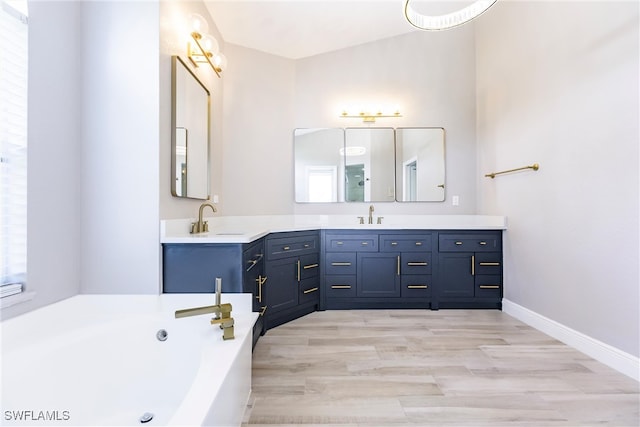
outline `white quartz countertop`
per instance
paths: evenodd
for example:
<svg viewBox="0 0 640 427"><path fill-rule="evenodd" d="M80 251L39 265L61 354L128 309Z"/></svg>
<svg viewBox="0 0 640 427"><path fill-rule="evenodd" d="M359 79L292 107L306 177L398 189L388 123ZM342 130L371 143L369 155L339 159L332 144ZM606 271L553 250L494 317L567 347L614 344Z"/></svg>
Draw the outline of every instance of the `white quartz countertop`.
<svg viewBox="0 0 640 427"><path fill-rule="evenodd" d="M249 243L270 233L279 232L317 230L323 229L362 230L503 230L507 228L507 219L503 216L473 215L392 215L384 216L381 224L366 224L367 217L364 224L359 224L358 216L354 215L276 215L274 216L241 216L211 217L205 218L209 224L209 233L190 234L190 224L198 219L193 218L168 220L161 220L161 243Z"/></svg>

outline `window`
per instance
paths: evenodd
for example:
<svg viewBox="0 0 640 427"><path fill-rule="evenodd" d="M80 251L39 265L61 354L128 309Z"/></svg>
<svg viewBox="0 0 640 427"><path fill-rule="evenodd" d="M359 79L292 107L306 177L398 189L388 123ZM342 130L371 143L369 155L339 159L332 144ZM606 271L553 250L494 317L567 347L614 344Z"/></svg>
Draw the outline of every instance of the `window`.
<svg viewBox="0 0 640 427"><path fill-rule="evenodd" d="M27 4L26 0L19 1L1 0L0 21L0 94L0 298L23 292L26 276L27 231L26 227L27 207L27 107L28 49Z"/></svg>

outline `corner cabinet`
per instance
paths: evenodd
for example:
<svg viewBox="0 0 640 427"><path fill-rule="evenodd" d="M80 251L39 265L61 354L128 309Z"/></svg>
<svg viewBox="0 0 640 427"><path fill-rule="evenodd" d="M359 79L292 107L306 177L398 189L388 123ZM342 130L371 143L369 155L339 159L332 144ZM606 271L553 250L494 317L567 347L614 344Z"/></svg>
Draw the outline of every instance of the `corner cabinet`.
<svg viewBox="0 0 640 427"><path fill-rule="evenodd" d="M267 236L265 241L266 253L265 273L269 280L269 285L264 289L265 305L264 317L266 330L318 310L319 303L320 285L320 263L319 259L320 247L320 240L318 231L311 232L296 232L274 233Z"/></svg>
<svg viewBox="0 0 640 427"><path fill-rule="evenodd" d="M253 312L264 313L265 308L264 299L264 292L267 286L267 279L264 268L264 239L260 239L248 244L163 244L163 293L212 293L211 300L202 301L202 306L215 304L215 279L219 276L222 280L222 293L250 293L254 295ZM253 337L253 347L264 332L264 319L261 314L254 326Z"/></svg>

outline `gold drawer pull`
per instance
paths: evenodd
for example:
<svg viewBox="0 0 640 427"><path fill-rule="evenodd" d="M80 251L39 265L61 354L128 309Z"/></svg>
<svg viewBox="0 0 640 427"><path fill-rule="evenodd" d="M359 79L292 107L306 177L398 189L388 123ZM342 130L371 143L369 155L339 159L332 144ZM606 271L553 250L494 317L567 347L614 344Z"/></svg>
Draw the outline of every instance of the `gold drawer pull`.
<svg viewBox="0 0 640 427"><path fill-rule="evenodd" d="M308 248L311 246L308 244L304 244L304 248Z"/></svg>
<svg viewBox="0 0 640 427"><path fill-rule="evenodd" d="M303 291L303 294L306 294L314 292L318 290L318 287L316 287Z"/></svg>
<svg viewBox="0 0 640 427"><path fill-rule="evenodd" d="M479 285L480 289L499 289L500 287L500 285Z"/></svg>
<svg viewBox="0 0 640 427"><path fill-rule="evenodd" d="M343 242L342 241L338 241L337 243L336 241L336 245L340 245L338 246L343 245Z"/></svg>
<svg viewBox="0 0 640 427"><path fill-rule="evenodd" d="M429 264L426 262L407 262L407 265L410 266L426 266Z"/></svg>
<svg viewBox="0 0 640 427"><path fill-rule="evenodd" d="M262 310L260 312L260 316L263 316L265 313L267 309L267 306L262 306Z"/></svg>
<svg viewBox="0 0 640 427"><path fill-rule="evenodd" d="M332 285L331 288L334 289L351 289L351 286L349 285Z"/></svg>
<svg viewBox="0 0 640 427"><path fill-rule="evenodd" d="M311 264L303 266L303 269L309 269L318 267L320 265L317 263L313 264Z"/></svg>
<svg viewBox="0 0 640 427"><path fill-rule="evenodd" d="M410 289L426 289L429 287L426 285L408 285L407 288Z"/></svg>
<svg viewBox="0 0 640 427"><path fill-rule="evenodd" d="M332 262L331 265L334 266L351 266L351 262Z"/></svg>
<svg viewBox="0 0 640 427"><path fill-rule="evenodd" d="M391 242L391 246L396 246L399 244L396 242Z"/></svg>
<svg viewBox="0 0 640 427"><path fill-rule="evenodd" d="M422 246L423 243L421 242L416 242L415 245L418 246Z"/></svg>
<svg viewBox="0 0 640 427"><path fill-rule="evenodd" d="M365 246L369 244L369 242L364 241L360 243L362 244L360 245Z"/></svg>
<svg viewBox="0 0 640 427"><path fill-rule="evenodd" d="M500 263L498 262L480 262L479 265L482 266L500 266Z"/></svg>
<svg viewBox="0 0 640 427"><path fill-rule="evenodd" d="M455 245L461 245L464 243L461 241L457 241L456 240Z"/></svg>
<svg viewBox="0 0 640 427"><path fill-rule="evenodd" d="M288 251L286 250L290 250L290 247L289 246L285 246L284 248L283 246L283 250Z"/></svg>
<svg viewBox="0 0 640 427"><path fill-rule="evenodd" d="M485 241L480 241L479 244L483 246L487 244L487 242Z"/></svg>

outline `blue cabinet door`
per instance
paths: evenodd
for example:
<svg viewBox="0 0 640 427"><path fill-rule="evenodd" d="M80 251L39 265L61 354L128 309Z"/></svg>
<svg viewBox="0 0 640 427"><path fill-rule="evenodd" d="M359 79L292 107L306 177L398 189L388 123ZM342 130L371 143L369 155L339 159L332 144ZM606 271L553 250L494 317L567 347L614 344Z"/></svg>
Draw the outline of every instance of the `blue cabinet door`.
<svg viewBox="0 0 640 427"><path fill-rule="evenodd" d="M399 262L400 253L358 253L357 262L357 297L400 297L400 266Z"/></svg>
<svg viewBox="0 0 640 427"><path fill-rule="evenodd" d="M450 253L441 253L439 256L440 284L440 297L444 299L451 298L469 298L474 297L473 253L457 252Z"/></svg>
<svg viewBox="0 0 640 427"><path fill-rule="evenodd" d="M270 315L279 311L297 306L299 289L298 282L299 258L295 257L268 262L266 266L266 275L268 279L264 289L267 308L266 314Z"/></svg>

